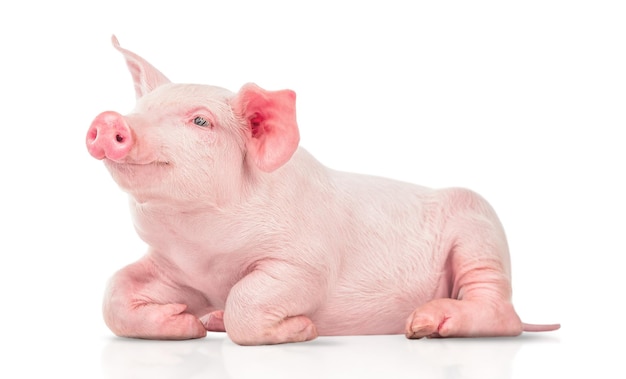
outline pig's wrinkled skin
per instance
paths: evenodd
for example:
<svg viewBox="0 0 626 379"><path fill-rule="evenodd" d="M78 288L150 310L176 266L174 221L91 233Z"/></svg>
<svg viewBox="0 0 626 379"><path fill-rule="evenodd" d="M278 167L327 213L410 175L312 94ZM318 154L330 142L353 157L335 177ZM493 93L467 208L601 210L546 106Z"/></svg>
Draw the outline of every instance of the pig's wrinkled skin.
<svg viewBox="0 0 626 379"><path fill-rule="evenodd" d="M124 55L134 80L137 99L136 109L126 117L114 112L103 112L93 122L86 137L89 153L104 162L117 184L130 195L130 207L137 233L150 246L147 255L113 275L105 295L103 313L107 326L119 336L155 339L184 339L205 337L207 331L226 331L234 342L244 345L269 344L312 340L319 335L404 334L409 338L434 337L515 336L524 331L558 330L559 326L522 324L511 303L510 263L505 235L493 209L477 194L462 188L435 190L392 180L329 170L299 146L294 91L267 91L248 83L237 94L215 86L171 83L164 75L139 56L120 47L114 36L113 45Z"/></svg>

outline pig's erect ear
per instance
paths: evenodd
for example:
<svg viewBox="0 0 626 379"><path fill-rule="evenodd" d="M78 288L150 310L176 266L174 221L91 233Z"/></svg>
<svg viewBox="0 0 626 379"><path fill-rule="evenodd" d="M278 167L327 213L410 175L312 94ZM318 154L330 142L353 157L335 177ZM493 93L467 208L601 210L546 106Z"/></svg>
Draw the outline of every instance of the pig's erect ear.
<svg viewBox="0 0 626 379"><path fill-rule="evenodd" d="M125 58L134 83L137 100L161 85L170 83L169 79L144 59L132 52L121 47L116 37L112 35L112 42L115 48L123 54Z"/></svg>
<svg viewBox="0 0 626 379"><path fill-rule="evenodd" d="M239 92L232 100L233 111L247 122L247 142L248 156L260 170L267 172L274 171L288 161L297 149L299 142L299 132L296 119L295 102L295 94L292 90L267 91L251 83L243 86Z"/></svg>

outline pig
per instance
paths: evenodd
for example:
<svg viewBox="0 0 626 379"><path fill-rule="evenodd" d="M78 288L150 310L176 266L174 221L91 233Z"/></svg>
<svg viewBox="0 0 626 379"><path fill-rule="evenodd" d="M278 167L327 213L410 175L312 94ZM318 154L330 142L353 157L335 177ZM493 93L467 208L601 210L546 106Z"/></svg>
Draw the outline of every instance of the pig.
<svg viewBox="0 0 626 379"><path fill-rule="evenodd" d="M325 167L300 145L293 90L270 91L248 82L235 93L216 86L174 83L139 55L121 47L114 35L113 45L124 57L134 82L136 106L129 115L107 110L96 117L87 131L86 143L89 154L103 162L119 187L129 195L130 211L137 234L149 246L145 256L115 273L108 283L102 307L105 324L118 336L148 339L189 339L206 337L207 331L224 332L235 344L252 345L310 341L318 336L392 334L404 334L408 339L455 337L516 336L525 331L551 331L560 328L559 324L523 324L512 305L510 257L504 230L494 210L479 194L464 188L434 189L384 178L336 171Z"/></svg>

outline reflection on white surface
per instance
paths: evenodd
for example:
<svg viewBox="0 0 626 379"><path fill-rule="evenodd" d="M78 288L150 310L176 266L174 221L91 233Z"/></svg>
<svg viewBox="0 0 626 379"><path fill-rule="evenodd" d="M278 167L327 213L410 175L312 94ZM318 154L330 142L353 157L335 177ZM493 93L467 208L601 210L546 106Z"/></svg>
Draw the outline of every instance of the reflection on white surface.
<svg viewBox="0 0 626 379"><path fill-rule="evenodd" d="M541 345L558 347L560 340L557 334L535 334L509 338L407 340L402 336L322 337L307 343L252 347L244 347L234 344L223 334L211 333L206 339L187 341L150 341L112 338L106 344L102 353L102 367L106 378L242 378L267 378L387 377L392 378L412 377L437 378L511 378L518 351L523 348L531 349Z"/></svg>

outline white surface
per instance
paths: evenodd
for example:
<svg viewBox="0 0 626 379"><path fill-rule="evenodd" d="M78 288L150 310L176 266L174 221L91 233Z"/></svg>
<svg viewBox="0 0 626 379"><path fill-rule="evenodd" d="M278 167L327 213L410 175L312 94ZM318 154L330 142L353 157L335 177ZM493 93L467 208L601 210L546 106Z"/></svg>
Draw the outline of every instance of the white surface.
<svg viewBox="0 0 626 379"><path fill-rule="evenodd" d="M339 377L362 376L460 378L554 378L576 373L595 377L620 376L624 313L622 309L625 205L626 47L626 8L621 1L524 1L511 6L504 2L401 2L307 2L179 1L175 3L110 1L88 2L57 1L5 2L0 5L0 99L2 183L1 192L0 324L3 328L0 377L183 378ZM103 110L131 111L135 95L122 58L108 43L113 32L127 48L144 56L175 81L209 83L236 90L250 80L268 89L293 88L298 94L298 115L303 145L330 167L386 176L436 187L455 185L469 187L484 195L498 211L509 237L513 266L514 303L526 322L562 322L562 331L505 339L406 341L402 336L322 338L307 344L242 349L217 334L202 340L177 343L115 339L103 325L99 310L106 279L117 269L139 257L146 247L134 234L124 198L101 165L87 154L83 138L92 119Z"/></svg>

